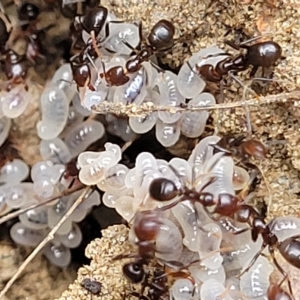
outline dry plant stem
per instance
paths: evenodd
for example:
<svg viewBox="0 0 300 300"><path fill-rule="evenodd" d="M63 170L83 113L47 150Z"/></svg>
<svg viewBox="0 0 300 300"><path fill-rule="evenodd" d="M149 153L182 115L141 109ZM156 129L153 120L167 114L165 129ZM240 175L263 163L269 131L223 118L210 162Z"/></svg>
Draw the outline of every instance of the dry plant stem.
<svg viewBox="0 0 300 300"><path fill-rule="evenodd" d="M179 107L157 106L150 102L147 102L140 105L131 104L127 105L120 103L113 103L105 101L100 104L96 106L92 106L93 112L98 114L111 113L118 115L126 115L129 117L136 117L145 116L150 114L154 112L165 111L176 114L174 113L189 111L197 111L235 108L249 106L258 106L270 104L275 103L284 103L290 101L294 101L293 105L297 107L299 106L300 94L300 90L297 89L290 92L286 92L274 95L269 95L262 97L258 97L243 101L206 106L196 107L198 106L188 107Z"/></svg>
<svg viewBox="0 0 300 300"><path fill-rule="evenodd" d="M15 274L7 283L3 289L0 293L0 299L4 296L9 289L19 276L22 272L27 266L35 257L42 249L46 244L54 238L54 235L60 227L66 220L75 210L79 205L84 200L90 189L90 187L87 187L73 204L62 218L53 228L48 234L45 238L34 250L26 259L18 269L18 270Z"/></svg>
<svg viewBox="0 0 300 300"><path fill-rule="evenodd" d="M0 218L0 224L1 224L13 218L18 216L23 213L27 212L29 210L34 209L47 204L64 196L70 195L71 194L77 191L82 190L85 186L86 185L82 185L69 189L63 190L59 195L51 198L47 200L40 203L34 204L30 206L18 210L4 216Z"/></svg>

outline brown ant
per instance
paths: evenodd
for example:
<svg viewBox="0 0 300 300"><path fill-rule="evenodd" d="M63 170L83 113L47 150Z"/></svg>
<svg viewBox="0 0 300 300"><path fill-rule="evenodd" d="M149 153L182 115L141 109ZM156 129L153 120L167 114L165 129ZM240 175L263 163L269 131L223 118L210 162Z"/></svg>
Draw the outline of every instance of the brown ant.
<svg viewBox="0 0 300 300"><path fill-rule="evenodd" d="M100 74L100 77L105 79L109 86L119 86L124 84L128 82L130 78L127 74L132 74L136 72L142 68L142 62L149 61L150 57L156 53L169 49L173 46L174 42L174 36L175 30L174 25L170 22L166 20L160 20L153 26L147 38L148 43L144 43L141 50L135 55L131 58L126 61L125 67L117 66L113 67L106 71L103 64L103 73ZM140 40L143 41L142 32L142 25L140 22L139 26L139 30ZM126 46L133 50L132 46L125 41L123 41Z"/></svg>
<svg viewBox="0 0 300 300"><path fill-rule="evenodd" d="M247 160L251 157L258 159L265 159L267 154L267 149L260 141L252 139L246 140L246 136L242 135L236 138L230 135L228 135L223 137L218 143L210 145L216 150L219 151L236 156L243 160Z"/></svg>
<svg viewBox="0 0 300 300"><path fill-rule="evenodd" d="M223 76L228 74L231 72L238 72L247 70L251 64L253 67L251 72L250 77L254 76L259 67L268 68L272 66L278 59L282 57L282 49L276 42L270 41L263 42L254 44L249 46L247 45L238 45L234 43L229 41L224 42L236 50L240 50L242 48L247 50L246 54L240 54L233 57L229 55L224 59L218 62L215 66L207 64L201 65L195 65L196 72L208 81L215 82L220 82L223 78Z"/></svg>

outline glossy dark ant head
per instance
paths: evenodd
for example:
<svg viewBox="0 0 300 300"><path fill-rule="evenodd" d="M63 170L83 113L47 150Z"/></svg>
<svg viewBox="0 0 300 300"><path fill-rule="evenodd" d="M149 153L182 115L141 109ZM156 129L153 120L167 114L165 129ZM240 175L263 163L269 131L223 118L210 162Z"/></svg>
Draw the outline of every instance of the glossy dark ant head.
<svg viewBox="0 0 300 300"><path fill-rule="evenodd" d="M106 8L102 6L98 6L100 7L95 7L86 14L81 22L81 24L83 28L87 33L92 33L90 32L94 31L96 36L99 34L103 27L105 23L107 18L108 12L107 8Z"/></svg>
<svg viewBox="0 0 300 300"><path fill-rule="evenodd" d="M152 28L148 37L148 41L151 46L156 50L160 50L169 49L173 46L174 42L174 38L175 30L174 25L170 22L166 20L161 20L155 24Z"/></svg>
<svg viewBox="0 0 300 300"><path fill-rule="evenodd" d="M174 199L179 193L178 189L173 181L169 179L165 178L157 178L152 181L149 188L149 193L151 197L155 200L160 201L168 201Z"/></svg>
<svg viewBox="0 0 300 300"><path fill-rule="evenodd" d="M18 19L21 21L33 21L37 20L39 13L40 15L40 10L37 6L32 3L28 2L24 2L19 8L18 6Z"/></svg>
<svg viewBox="0 0 300 300"><path fill-rule="evenodd" d="M138 261L135 261L124 264L122 270L123 270L123 274L125 275L127 279L133 283L139 283L143 281L145 274L145 272L142 261L140 260L136 260Z"/></svg>

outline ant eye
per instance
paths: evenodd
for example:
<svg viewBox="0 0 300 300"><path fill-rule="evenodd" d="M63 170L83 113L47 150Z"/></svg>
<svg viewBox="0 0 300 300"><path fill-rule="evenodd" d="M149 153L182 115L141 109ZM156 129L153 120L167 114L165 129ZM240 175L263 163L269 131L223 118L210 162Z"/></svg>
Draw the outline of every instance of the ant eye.
<svg viewBox="0 0 300 300"><path fill-rule="evenodd" d="M153 180L150 186L149 192L151 197L156 200L159 201L167 201L171 200L177 196L178 194L178 190L176 186L173 181L165 178L159 178L154 180Z"/></svg>

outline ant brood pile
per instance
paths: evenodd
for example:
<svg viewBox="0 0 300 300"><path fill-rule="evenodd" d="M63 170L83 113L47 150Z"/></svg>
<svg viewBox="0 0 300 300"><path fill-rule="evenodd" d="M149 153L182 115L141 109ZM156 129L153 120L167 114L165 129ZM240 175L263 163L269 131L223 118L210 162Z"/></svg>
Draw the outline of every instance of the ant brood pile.
<svg viewBox="0 0 300 300"><path fill-rule="evenodd" d="M203 300L248 298L253 299L292 299L292 293L280 283L271 284L269 278L274 266L279 269L286 281L285 273L272 257L276 249L292 266L299 267L298 258L293 254L299 250L299 220L295 218L277 218L268 223L248 202L248 189L256 170L247 160L251 155L261 159L266 155L263 145L252 140L228 139L212 136L203 139L196 147L188 161L176 157L169 162L157 159L149 153L142 152L137 158L135 167L131 169L120 163L122 152L118 145L107 143L103 152L84 152L89 146L103 137L105 133L104 125L91 117L93 106L104 101L137 105L147 102L166 107L190 107L211 105L216 102L214 95L205 91L207 82L220 83L225 76L252 68L251 77L259 67L269 68L281 57L281 47L272 41L250 45L226 43L238 50L243 47L246 53L232 56L217 47L209 46L192 55L177 73L160 69L154 58L173 48L175 29L170 21L160 20L152 28L145 39L142 33L142 24L131 24L118 20L103 7L99 6L76 18L72 26L74 55L68 64L61 65L45 88L40 98L41 119L36 127L40 140L40 154L43 160L29 168L22 160L12 160L2 168L0 177L2 196L1 203L2 213L54 198L72 185L95 185L104 192L103 201L107 206L115 208L123 218L131 224L131 240L137 247L137 253L120 255L114 259L133 258L123 266L124 275L133 283L143 283L141 292L128 292L140 299L162 299L170 293L174 299L199 299ZM11 120L21 115L29 103L26 79L29 61L41 57L40 33L34 25L40 11L33 6L28 12L28 24L22 32L27 43L26 55L20 57L8 44L10 33L4 21L0 21L0 43L7 79L1 100L1 125L0 144L3 144L9 133ZM207 111L193 112L187 111L181 113L155 112L145 117L131 117L127 120L106 114L107 130L127 141L131 141L134 134L143 134L155 127L157 140L165 147L174 145L182 134L191 138L200 137L204 130L208 117ZM78 191L54 200L46 206L33 209L19 216L19 221L11 229L11 235L15 242L36 247L46 234L48 228L53 228L79 195ZM94 192L67 220L58 230L54 239L44 249L45 254L55 265L66 266L70 261L70 248L78 247L83 235L76 223L84 218L92 206L100 203L99 192ZM147 267L154 258L167 269L149 276ZM235 164L231 154L246 160L245 167L254 169L252 174ZM273 262L259 255L262 246L269 249ZM32 182L22 182L30 174Z"/></svg>
<svg viewBox="0 0 300 300"><path fill-rule="evenodd" d="M132 258L130 262L124 263L123 270L125 276L133 283L141 283L142 291L128 293L140 299L165 299L169 292L175 300L190 299L212 300L219 299L233 300L238 299L293 299L290 283L287 275L275 258L274 252L278 251L293 267L300 268L299 259L300 243L297 239L300 235L300 220L294 217L277 217L269 222L253 207L248 202L248 189L256 174L254 169L250 174L244 169L235 165L232 155L243 157L246 166L249 157L264 158L266 154L266 148L256 140L229 139L211 136L201 140L187 160L175 158L169 162L153 157L150 153L144 152L138 155L134 169L130 169L119 163L121 156L121 150L117 145L107 144L104 152L83 152L78 156L79 176L80 181L88 185L97 185L100 190L104 191L103 201L105 205L115 208L121 216L131 224L130 241L137 246L137 253L125 253L113 258L118 259ZM166 270L155 275L150 281L147 266L155 258ZM275 267L282 275L282 282L271 285L270 276ZM268 249L267 254L271 256L271 262L261 254L264 249ZM234 150L230 152L222 147L227 143ZM284 281L288 283L285 292L282 286Z"/></svg>

